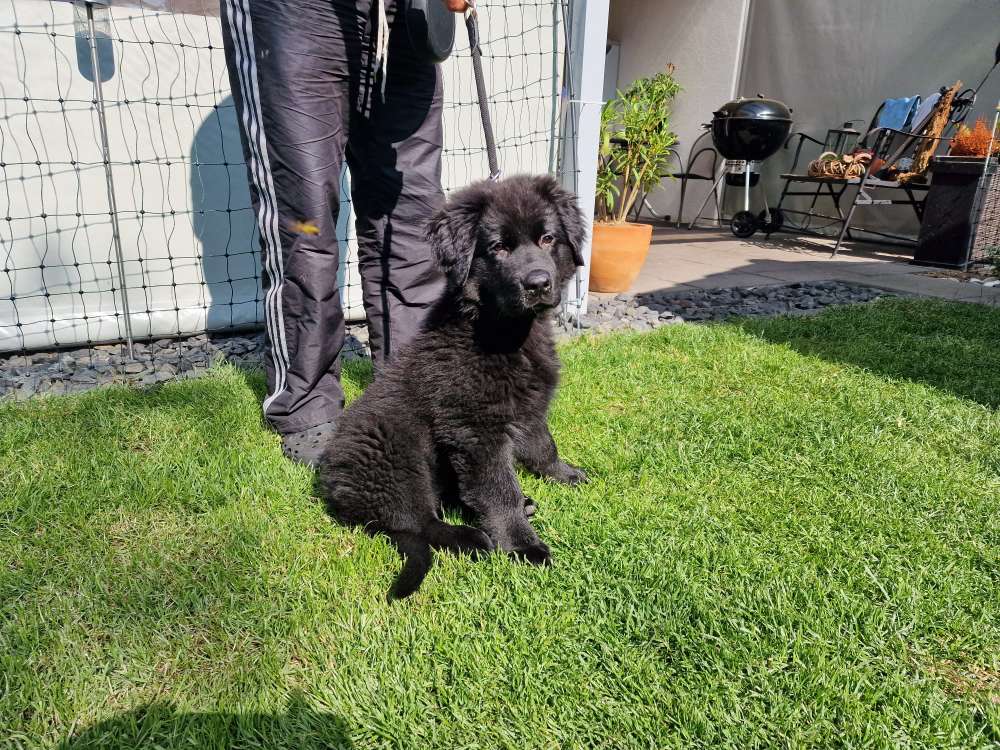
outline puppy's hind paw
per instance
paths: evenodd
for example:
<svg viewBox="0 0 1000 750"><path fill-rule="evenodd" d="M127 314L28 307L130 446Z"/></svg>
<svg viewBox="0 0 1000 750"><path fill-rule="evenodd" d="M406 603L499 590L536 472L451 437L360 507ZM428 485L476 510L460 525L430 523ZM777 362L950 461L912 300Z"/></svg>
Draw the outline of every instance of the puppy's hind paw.
<svg viewBox="0 0 1000 750"><path fill-rule="evenodd" d="M551 566L551 553L547 545L540 541L534 544L526 545L510 551L509 553L514 559L538 566Z"/></svg>
<svg viewBox="0 0 1000 750"><path fill-rule="evenodd" d="M494 550L496 546L491 538L484 532L479 529L468 526L454 526L454 532L453 542L450 546L453 552L468 554L473 561L480 560Z"/></svg>
<svg viewBox="0 0 1000 750"><path fill-rule="evenodd" d="M547 473L550 478L557 482L571 486L582 484L588 482L588 476L584 470L565 462L560 461L552 465Z"/></svg>

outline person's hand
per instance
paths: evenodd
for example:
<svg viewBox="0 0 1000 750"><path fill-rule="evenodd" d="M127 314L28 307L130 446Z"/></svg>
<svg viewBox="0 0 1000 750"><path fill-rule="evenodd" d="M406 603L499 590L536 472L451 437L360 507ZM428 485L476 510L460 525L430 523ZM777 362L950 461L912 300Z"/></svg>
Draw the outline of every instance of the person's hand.
<svg viewBox="0 0 1000 750"><path fill-rule="evenodd" d="M466 0L442 0L446 8L451 11L457 13L462 13L466 11L468 7Z"/></svg>

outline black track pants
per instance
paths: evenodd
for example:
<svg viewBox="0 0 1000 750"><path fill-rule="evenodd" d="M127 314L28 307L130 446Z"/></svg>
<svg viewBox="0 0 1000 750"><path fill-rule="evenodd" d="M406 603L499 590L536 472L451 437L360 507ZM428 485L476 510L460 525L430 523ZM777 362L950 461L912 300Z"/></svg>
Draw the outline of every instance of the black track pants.
<svg viewBox="0 0 1000 750"><path fill-rule="evenodd" d="M395 2L387 1L390 34L385 86L374 70L373 42L378 22L369 0L222 0L222 23L228 67L262 245L265 304L267 397L264 402L265 418L283 435L334 419L343 406L338 357L344 341L344 319L338 285L340 248L336 239L341 168L346 154L356 215L363 303L366 309L372 354L378 366L414 336L425 314L443 288L443 278L424 239L423 222L441 204L442 92L438 67L414 59L402 21L395 23Z"/></svg>

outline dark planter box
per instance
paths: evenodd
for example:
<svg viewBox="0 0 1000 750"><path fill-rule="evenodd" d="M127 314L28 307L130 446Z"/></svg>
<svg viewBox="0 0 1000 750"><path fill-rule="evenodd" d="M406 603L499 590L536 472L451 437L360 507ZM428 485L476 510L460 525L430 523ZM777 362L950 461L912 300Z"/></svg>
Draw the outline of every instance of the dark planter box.
<svg viewBox="0 0 1000 750"><path fill-rule="evenodd" d="M965 269L969 261L969 253L974 222L973 212L976 206L976 193L984 165L983 158L939 156L931 159L932 182L927 198L913 263L920 265Z"/></svg>

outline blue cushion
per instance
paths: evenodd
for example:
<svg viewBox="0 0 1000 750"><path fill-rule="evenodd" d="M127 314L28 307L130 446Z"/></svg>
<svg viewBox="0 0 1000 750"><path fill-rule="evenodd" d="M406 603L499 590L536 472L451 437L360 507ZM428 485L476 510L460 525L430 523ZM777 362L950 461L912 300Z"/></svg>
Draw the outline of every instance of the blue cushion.
<svg viewBox="0 0 1000 750"><path fill-rule="evenodd" d="M894 99L889 99L885 101L879 115L877 126L901 130L905 130L910 123L914 113L920 105L921 97L917 96Z"/></svg>

